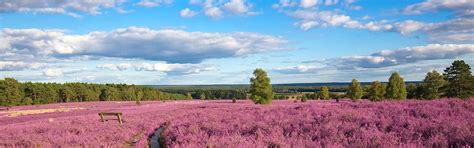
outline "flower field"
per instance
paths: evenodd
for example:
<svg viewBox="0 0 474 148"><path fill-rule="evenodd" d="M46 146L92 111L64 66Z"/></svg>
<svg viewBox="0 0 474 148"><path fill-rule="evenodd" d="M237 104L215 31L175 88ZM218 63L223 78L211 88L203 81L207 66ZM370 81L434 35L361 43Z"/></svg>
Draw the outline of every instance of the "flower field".
<svg viewBox="0 0 474 148"><path fill-rule="evenodd" d="M0 146L107 146L112 147L127 146L144 147L148 146L150 135L164 123L168 124L161 135L164 140L163 144L173 147L265 147L269 146L280 147L299 147L390 146L440 146L444 147L449 145L466 146L474 146L474 100L441 99L430 101L417 100L372 102L366 101L352 102L346 99L338 103L332 100L324 101L309 101L304 103L288 101L274 101L269 105L256 105L249 101L239 101L235 103L228 101L180 101L158 102L142 102L140 107L133 102L92 102L52 104L36 106L22 106L0 111ZM122 112L124 121L121 126L116 120L101 122L97 112Z"/></svg>

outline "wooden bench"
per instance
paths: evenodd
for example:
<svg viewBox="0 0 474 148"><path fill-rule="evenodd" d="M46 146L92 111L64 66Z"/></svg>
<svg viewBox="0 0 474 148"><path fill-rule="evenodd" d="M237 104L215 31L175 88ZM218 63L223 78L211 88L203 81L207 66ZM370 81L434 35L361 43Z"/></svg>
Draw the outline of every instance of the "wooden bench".
<svg viewBox="0 0 474 148"><path fill-rule="evenodd" d="M101 117L101 121L103 122L108 120L109 119L105 119L104 116L116 116L118 120L118 121L121 125L123 123L122 120L122 113L120 112L100 112L99 115Z"/></svg>

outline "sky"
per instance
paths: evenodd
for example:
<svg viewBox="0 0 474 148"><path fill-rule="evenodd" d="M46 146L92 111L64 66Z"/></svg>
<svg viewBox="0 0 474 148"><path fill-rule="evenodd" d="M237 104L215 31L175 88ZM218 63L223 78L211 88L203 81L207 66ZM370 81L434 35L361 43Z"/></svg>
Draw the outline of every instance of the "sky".
<svg viewBox="0 0 474 148"><path fill-rule="evenodd" d="M142 84L153 85L210 84L248 84L253 70L260 67L266 70L273 83L348 82L353 79L361 81L386 81L392 72L399 72L406 81L421 81L427 72L433 70L442 71L455 60L463 60L470 65L474 65L474 3L469 0L256 0L252 1L248 0L0 0L0 78L13 77L20 81L47 82L74 82Z"/></svg>

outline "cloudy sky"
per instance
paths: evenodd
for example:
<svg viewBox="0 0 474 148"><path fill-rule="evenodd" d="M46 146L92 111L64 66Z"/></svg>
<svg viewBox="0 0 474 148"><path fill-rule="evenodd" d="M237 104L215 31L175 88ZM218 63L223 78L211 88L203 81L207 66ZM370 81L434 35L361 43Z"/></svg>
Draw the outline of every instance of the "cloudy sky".
<svg viewBox="0 0 474 148"><path fill-rule="evenodd" d="M386 80L391 72L398 71L407 80L421 80L428 71L435 69L441 71L455 59L462 59L474 66L474 3L470 0L258 0L79 0L0 0L0 78L13 77L21 81L52 82L78 82L148 84L246 84L254 68L263 68L268 71L273 83L336 82L345 82L355 78L361 81Z"/></svg>

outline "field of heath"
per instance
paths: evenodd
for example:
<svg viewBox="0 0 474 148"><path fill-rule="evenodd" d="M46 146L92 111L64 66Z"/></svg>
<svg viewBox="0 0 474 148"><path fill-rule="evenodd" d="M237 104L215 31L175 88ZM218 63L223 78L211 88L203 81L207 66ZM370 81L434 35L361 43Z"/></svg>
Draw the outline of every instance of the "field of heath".
<svg viewBox="0 0 474 148"><path fill-rule="evenodd" d="M22 106L0 111L0 146L113 146L126 146L145 147L149 145L152 136L158 128L162 127L159 140L162 145L173 147L268 147L304 147L385 146L474 146L474 100L444 99L430 101L417 100L372 102L363 100L356 102L345 100L338 102L331 100L311 100L307 102L279 101L274 101L269 105L256 105L247 100L240 100L235 103L231 101L193 101L143 102L138 106L133 102L103 102L65 103L34 106ZM122 112L123 124L119 124L116 120L100 121L99 112Z"/></svg>

